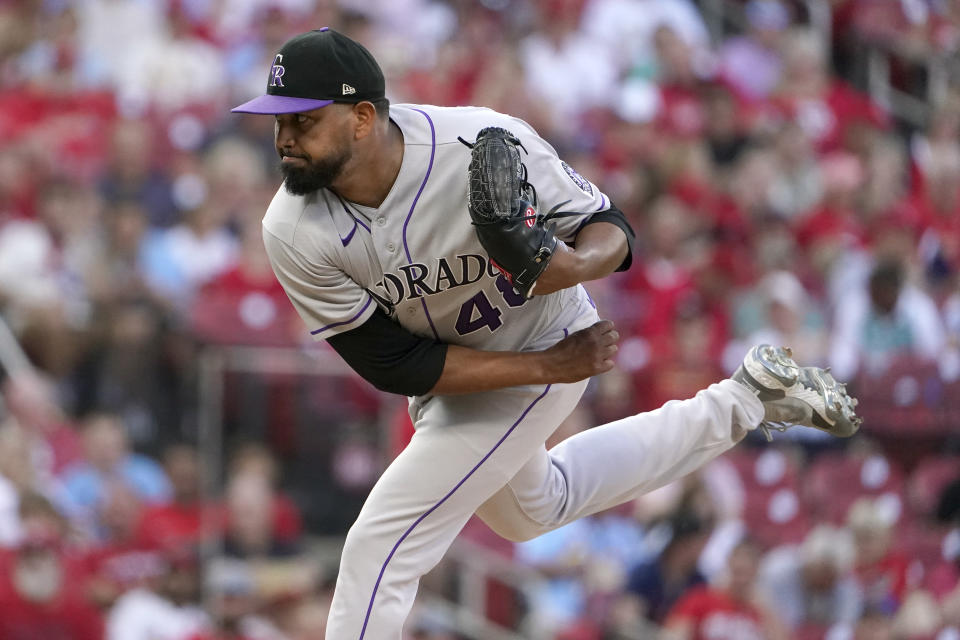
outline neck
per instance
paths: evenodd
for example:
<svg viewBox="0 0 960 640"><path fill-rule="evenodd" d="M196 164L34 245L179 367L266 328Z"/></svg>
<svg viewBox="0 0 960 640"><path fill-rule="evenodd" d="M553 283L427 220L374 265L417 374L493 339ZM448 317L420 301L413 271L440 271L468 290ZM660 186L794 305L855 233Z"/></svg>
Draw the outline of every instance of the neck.
<svg viewBox="0 0 960 640"><path fill-rule="evenodd" d="M387 197L396 179L402 164L404 151L403 136L398 126L391 121L387 121L372 134L369 143L358 148L342 175L332 186L332 190L345 199L364 206L378 208Z"/></svg>

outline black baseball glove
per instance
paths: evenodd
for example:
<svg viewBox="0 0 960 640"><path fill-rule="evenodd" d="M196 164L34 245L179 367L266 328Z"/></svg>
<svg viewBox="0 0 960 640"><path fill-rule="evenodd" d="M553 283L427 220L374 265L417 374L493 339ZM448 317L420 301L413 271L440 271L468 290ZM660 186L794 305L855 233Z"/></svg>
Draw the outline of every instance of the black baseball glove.
<svg viewBox="0 0 960 640"><path fill-rule="evenodd" d="M459 140L472 149L469 171L468 209L481 244L489 255L492 263L526 299L531 297L537 280L547 267L557 247L558 241L547 222L557 214L553 211L545 215L538 214L536 191L527 180L527 171L520 155L522 145L517 137L503 128L489 127L479 131L474 144Z"/></svg>

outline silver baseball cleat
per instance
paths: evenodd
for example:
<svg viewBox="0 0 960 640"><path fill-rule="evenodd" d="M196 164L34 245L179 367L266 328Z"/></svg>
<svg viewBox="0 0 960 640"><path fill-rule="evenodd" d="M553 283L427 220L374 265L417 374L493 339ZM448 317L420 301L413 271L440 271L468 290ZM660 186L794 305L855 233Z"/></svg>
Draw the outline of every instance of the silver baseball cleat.
<svg viewBox="0 0 960 640"><path fill-rule="evenodd" d="M767 438L771 440L770 429L782 431L793 425L802 425L817 428L838 437L851 437L859 428L863 420L854 413L858 401L847 393L845 385L836 381L828 370L815 367L799 367L793 359L791 350L785 347L777 348L770 345L757 345L748 352L741 365L731 377L754 392L765 407L764 420L760 426Z"/></svg>

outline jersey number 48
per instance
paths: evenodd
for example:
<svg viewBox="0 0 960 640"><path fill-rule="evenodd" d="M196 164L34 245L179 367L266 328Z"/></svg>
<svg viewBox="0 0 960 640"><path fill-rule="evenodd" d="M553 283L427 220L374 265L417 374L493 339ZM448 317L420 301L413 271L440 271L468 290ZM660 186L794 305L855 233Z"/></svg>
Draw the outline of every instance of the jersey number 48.
<svg viewBox="0 0 960 640"><path fill-rule="evenodd" d="M502 325L501 310L491 303L484 291L480 291L462 305L455 326L457 332L462 336L487 327L491 333ZM526 301L501 274L496 280L496 285L504 300L507 305L514 308L523 305Z"/></svg>

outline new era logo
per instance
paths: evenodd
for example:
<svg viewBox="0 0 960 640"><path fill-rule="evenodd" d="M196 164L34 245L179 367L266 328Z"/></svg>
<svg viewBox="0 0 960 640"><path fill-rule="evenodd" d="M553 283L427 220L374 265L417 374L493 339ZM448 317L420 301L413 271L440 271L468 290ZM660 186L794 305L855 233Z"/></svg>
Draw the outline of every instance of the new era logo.
<svg viewBox="0 0 960 640"><path fill-rule="evenodd" d="M349 85L344 83L342 86L342 95L349 95L354 94L356 93L356 89Z"/></svg>

